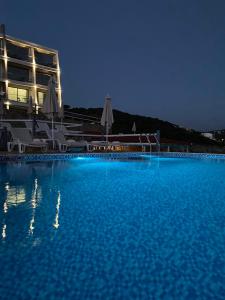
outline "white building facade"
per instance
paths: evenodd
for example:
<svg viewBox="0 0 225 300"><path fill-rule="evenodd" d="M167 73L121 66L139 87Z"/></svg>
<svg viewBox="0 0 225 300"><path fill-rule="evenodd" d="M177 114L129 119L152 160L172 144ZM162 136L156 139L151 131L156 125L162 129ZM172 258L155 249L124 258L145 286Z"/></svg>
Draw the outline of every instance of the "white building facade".
<svg viewBox="0 0 225 300"><path fill-rule="evenodd" d="M62 105L62 96L60 76L60 71L58 51L53 49L12 37L5 34L4 26L1 25L0 36L0 90L3 97L4 103L7 107L11 106L21 106L25 107L28 106L28 100L31 95L34 102L40 109L42 107L47 93L48 83L51 76L55 79L56 85L56 90L59 106L60 108Z"/></svg>

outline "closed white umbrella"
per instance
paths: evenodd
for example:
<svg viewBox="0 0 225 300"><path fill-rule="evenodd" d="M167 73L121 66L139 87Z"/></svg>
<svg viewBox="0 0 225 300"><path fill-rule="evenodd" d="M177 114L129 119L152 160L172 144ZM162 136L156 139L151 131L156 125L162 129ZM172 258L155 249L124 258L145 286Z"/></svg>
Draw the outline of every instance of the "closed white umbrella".
<svg viewBox="0 0 225 300"><path fill-rule="evenodd" d="M135 135L136 131L136 123L134 121L132 128L132 131Z"/></svg>
<svg viewBox="0 0 225 300"><path fill-rule="evenodd" d="M105 127L106 131L106 140L108 143L108 136L109 130L114 122L113 113L112 109L111 98L110 96L106 96L102 115L101 120L101 125Z"/></svg>
<svg viewBox="0 0 225 300"><path fill-rule="evenodd" d="M48 118L52 120L52 131L53 149L54 147L54 116L59 113L59 109L57 97L56 92L56 85L55 81L53 77L51 77L48 83L48 90L46 98L44 104L43 110L44 114L46 114Z"/></svg>

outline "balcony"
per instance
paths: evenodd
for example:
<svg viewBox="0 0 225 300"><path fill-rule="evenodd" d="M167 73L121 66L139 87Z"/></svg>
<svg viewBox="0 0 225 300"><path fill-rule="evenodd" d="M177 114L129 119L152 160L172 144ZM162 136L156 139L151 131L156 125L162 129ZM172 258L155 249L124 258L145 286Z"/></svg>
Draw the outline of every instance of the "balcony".
<svg viewBox="0 0 225 300"><path fill-rule="evenodd" d="M29 69L25 68L18 67L14 65L9 64L8 67L8 79L11 80L19 81L24 82L31 82L30 78Z"/></svg>
<svg viewBox="0 0 225 300"><path fill-rule="evenodd" d="M7 55L8 57L20 60L26 61L30 61L29 52L29 48L25 47L22 47L14 44L8 41L7 42Z"/></svg>
<svg viewBox="0 0 225 300"><path fill-rule="evenodd" d="M50 77L48 74L37 72L36 75L36 82L37 84L47 86L49 81Z"/></svg>
<svg viewBox="0 0 225 300"><path fill-rule="evenodd" d="M55 55L53 54L48 54L40 52L36 50L35 51L35 58L36 64L41 65L52 68L56 68L57 66L55 62Z"/></svg>

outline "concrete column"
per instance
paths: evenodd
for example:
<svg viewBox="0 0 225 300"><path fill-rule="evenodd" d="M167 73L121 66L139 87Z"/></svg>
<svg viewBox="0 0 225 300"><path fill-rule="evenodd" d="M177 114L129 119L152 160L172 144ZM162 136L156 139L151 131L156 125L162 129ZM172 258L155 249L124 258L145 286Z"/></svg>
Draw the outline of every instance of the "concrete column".
<svg viewBox="0 0 225 300"><path fill-rule="evenodd" d="M36 78L36 65L35 56L35 52L33 47L31 47L29 51L29 53L32 63L32 85L33 83L32 92L32 96L35 104L38 105L37 97L37 93Z"/></svg>
<svg viewBox="0 0 225 300"><path fill-rule="evenodd" d="M3 62L3 69L2 76L4 80L5 84L5 91L4 89L5 94L5 98L8 99L8 63L7 48L6 41L5 28L4 24L1 24L0 31L3 37L2 39L2 43L1 47L3 52L4 61Z"/></svg>
<svg viewBox="0 0 225 300"><path fill-rule="evenodd" d="M59 106L61 109L62 104L63 106L62 99L62 95L61 84L60 75L61 71L60 73L59 58L58 53L57 53L54 58L55 62L56 60L57 70L57 77L58 93L58 98Z"/></svg>

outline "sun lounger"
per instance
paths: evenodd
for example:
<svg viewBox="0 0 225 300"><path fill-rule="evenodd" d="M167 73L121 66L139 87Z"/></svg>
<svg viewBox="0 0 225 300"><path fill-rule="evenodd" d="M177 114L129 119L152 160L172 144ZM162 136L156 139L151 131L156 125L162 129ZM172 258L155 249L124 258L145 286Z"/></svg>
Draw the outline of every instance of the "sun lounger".
<svg viewBox="0 0 225 300"><path fill-rule="evenodd" d="M32 139L32 136L29 129L25 128L11 128L10 130L12 138L12 141L8 142L7 147L8 145L8 152L10 152L15 148L13 147L18 146L19 153L24 153L26 149L26 147L39 148L46 152L48 144L38 139Z"/></svg>
<svg viewBox="0 0 225 300"><path fill-rule="evenodd" d="M56 131L55 134L55 139L58 146L60 152L65 152L69 149L67 148L80 147L88 147L87 141L77 141L70 139L71 140L66 140L65 136L64 136L63 132L59 131Z"/></svg>
<svg viewBox="0 0 225 300"><path fill-rule="evenodd" d="M32 131L33 129L33 122L31 121L25 121L26 128Z"/></svg>
<svg viewBox="0 0 225 300"><path fill-rule="evenodd" d="M37 132L41 132L41 131L46 133L48 137L48 139L52 139L52 133L50 128L47 123L48 122L43 122L37 121L38 127Z"/></svg>

